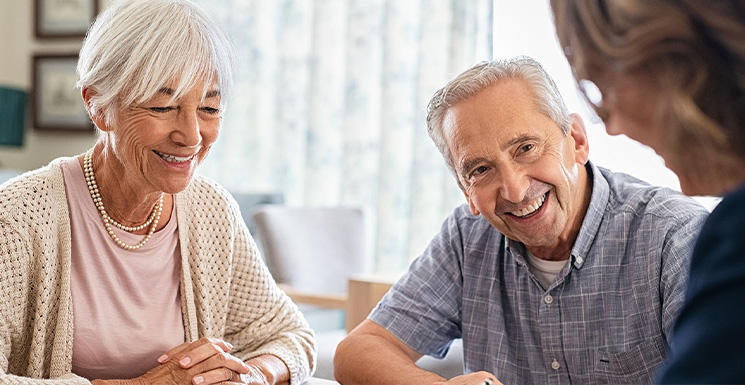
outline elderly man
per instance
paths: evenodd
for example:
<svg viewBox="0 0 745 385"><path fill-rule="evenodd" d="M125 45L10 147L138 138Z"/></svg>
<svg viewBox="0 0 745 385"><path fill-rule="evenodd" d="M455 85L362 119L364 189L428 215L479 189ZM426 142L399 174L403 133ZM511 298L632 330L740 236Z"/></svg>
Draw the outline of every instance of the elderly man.
<svg viewBox="0 0 745 385"><path fill-rule="evenodd" d="M520 57L512 60L481 63L463 73L435 94L429 105L428 129L469 203L456 209L427 248L369 316L337 348L334 373L342 384L484 384L488 383L521 384L640 384L648 382L665 356L673 322L681 306L691 247L707 211L694 201L665 188L654 187L632 177L600 168L588 161L589 146L584 124L577 114L570 115L554 83L539 64L530 58ZM463 339L465 374L447 381L414 365L423 354L443 357L454 339Z"/></svg>

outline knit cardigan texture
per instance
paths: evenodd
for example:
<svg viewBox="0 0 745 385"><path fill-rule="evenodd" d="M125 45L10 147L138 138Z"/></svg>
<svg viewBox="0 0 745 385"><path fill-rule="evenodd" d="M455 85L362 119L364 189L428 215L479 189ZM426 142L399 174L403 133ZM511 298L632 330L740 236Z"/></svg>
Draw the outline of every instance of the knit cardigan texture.
<svg viewBox="0 0 745 385"><path fill-rule="evenodd" d="M178 228L182 261L180 290L186 341L193 341L201 337L223 338L234 346L232 354L244 360L264 354L276 355L289 367L292 384L302 384L314 370L316 349L313 332L295 305L278 287L265 266L242 218L237 203L223 188L205 178L196 176L188 188L174 197L178 211ZM0 384L91 384L88 380L72 374L73 314L70 283L71 275L71 229L60 158L45 167L23 174L0 185Z"/></svg>

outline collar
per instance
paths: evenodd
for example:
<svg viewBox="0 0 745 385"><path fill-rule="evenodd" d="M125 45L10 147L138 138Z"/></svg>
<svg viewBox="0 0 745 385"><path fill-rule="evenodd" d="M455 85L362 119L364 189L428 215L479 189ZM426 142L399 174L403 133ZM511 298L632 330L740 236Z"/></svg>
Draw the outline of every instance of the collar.
<svg viewBox="0 0 745 385"><path fill-rule="evenodd" d="M599 230L609 200L610 192L610 187L605 177L597 166L589 161L586 165L588 176L592 178L592 188L591 199L581 227L571 253L572 263L578 270L582 267Z"/></svg>

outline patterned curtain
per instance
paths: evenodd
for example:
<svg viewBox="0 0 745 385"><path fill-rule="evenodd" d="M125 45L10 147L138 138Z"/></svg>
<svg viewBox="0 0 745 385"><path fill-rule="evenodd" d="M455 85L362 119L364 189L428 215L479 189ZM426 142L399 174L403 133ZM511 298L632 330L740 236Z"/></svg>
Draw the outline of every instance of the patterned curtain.
<svg viewBox="0 0 745 385"><path fill-rule="evenodd" d="M426 104L433 93L458 73L475 63L492 57L492 0L201 0L202 4L223 23L237 46L241 59L236 91L228 107L221 136L200 172L214 179L232 191L281 192L287 205L310 206L356 205L364 207L375 270L381 272L405 269L413 258L420 254L452 209L465 200L426 131Z"/></svg>

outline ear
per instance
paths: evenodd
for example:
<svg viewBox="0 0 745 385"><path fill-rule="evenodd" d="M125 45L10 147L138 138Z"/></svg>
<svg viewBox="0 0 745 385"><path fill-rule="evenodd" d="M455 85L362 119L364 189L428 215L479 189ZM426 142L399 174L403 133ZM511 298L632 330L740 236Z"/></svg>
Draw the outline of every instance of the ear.
<svg viewBox="0 0 745 385"><path fill-rule="evenodd" d="M92 98L96 95L96 91L88 87L84 87L81 92L88 113L94 123L96 127L103 131L109 131L110 129L106 123L106 118L102 111L98 110L99 111L94 110L92 104Z"/></svg>
<svg viewBox="0 0 745 385"><path fill-rule="evenodd" d="M470 195L465 189L461 188L461 190L463 193L469 205L470 211L474 216L476 216L480 215L480 212L475 206L472 199L471 199Z"/></svg>
<svg viewBox="0 0 745 385"><path fill-rule="evenodd" d="M575 161L580 164L585 165L589 159L589 144L584 123L581 117L578 114L574 113L570 116L572 121L570 134L574 141L574 147Z"/></svg>

